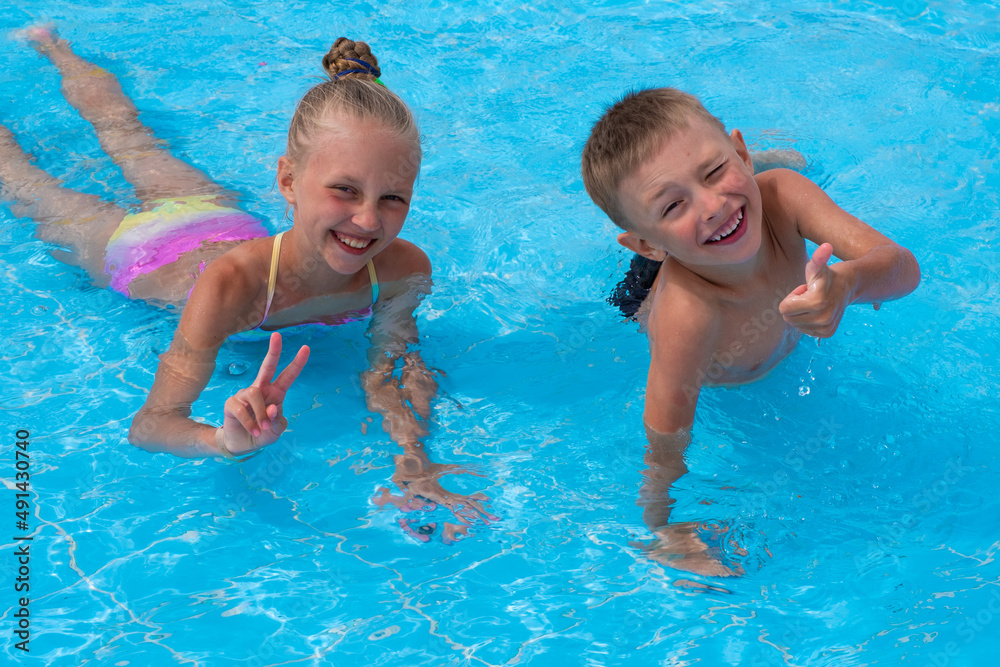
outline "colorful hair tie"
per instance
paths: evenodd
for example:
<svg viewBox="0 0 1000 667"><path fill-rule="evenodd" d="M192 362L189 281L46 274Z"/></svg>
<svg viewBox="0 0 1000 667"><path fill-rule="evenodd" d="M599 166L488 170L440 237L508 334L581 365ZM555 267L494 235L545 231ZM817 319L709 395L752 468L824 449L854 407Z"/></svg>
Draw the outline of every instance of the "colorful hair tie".
<svg viewBox="0 0 1000 667"><path fill-rule="evenodd" d="M365 70L359 69L350 69L338 73L333 79L334 82L338 81L342 76L353 73L370 73ZM383 87L387 88L386 84L383 83L378 77L373 80L379 85Z"/></svg>
<svg viewBox="0 0 1000 667"><path fill-rule="evenodd" d="M333 80L336 81L340 79L340 78L349 74L356 73L365 73L369 74L372 72L362 69L351 69L345 70L340 72L336 74Z"/></svg>
<svg viewBox="0 0 1000 667"><path fill-rule="evenodd" d="M380 70L369 63L365 61L359 59L349 58L345 58L345 60L359 64L365 70L376 78L380 77Z"/></svg>

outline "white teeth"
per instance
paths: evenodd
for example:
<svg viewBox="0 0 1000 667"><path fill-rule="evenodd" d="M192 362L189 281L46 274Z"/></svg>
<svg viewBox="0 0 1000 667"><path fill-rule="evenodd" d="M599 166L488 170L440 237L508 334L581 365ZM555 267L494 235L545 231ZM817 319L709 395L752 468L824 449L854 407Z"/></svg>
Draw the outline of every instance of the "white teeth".
<svg viewBox="0 0 1000 667"><path fill-rule="evenodd" d="M337 238L346 245L356 249L362 249L367 247L374 239L361 239L336 233Z"/></svg>
<svg viewBox="0 0 1000 667"><path fill-rule="evenodd" d="M737 219L733 224L716 236L708 240L711 242L716 242L726 237L738 228L743 218L743 213L742 208L737 211Z"/></svg>

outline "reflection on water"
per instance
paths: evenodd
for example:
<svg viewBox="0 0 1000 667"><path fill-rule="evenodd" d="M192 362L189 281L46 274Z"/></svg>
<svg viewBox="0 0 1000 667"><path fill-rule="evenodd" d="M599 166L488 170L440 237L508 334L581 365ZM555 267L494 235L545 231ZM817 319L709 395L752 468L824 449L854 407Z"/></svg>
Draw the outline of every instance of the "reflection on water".
<svg viewBox="0 0 1000 667"><path fill-rule="evenodd" d="M998 32L985 6L849 3L681 4L344 6L332 15L252 2L226 17L190 3L145 7L141 23L126 2L84 8L45 1L0 12L3 33L49 18L89 57L118 74L152 126L176 152L243 194L249 211L281 226L273 169L291 109L331 37L360 30L377 49L387 84L414 104L427 155L404 236L427 248L435 269L435 290L421 308L422 357L443 373L426 444L432 462L457 465L463 473L429 477L446 493L484 503L466 529L447 507L426 509L395 480L399 450L371 417L355 380L365 366L363 325L348 325L320 342L286 406L291 429L280 445L241 467L148 454L125 445L125 433L176 326L176 313L165 314L88 285L83 274L52 259L27 222L0 208L5 317L0 319L4 423L33 433L33 487L37 494L32 645L48 664L212 664L219 654L251 664L667 664L738 665L914 663L988 664L996 612L994 450L997 341L993 220L997 214L995 61ZM915 295L879 310L852 309L837 336L819 347L802 345L766 378L748 387L706 391L669 512L720 561L743 575L721 579L666 568L639 546L655 539L638 505L645 466L641 417L648 352L644 338L602 301L622 273L612 227L588 201L578 175L579 149L603 106L629 87L663 84L691 89L757 149L794 149L806 157L805 171L847 209L916 251L925 279ZM3 40L0 113L20 136L49 138L25 148L68 186L94 193L126 191L117 167L100 160L96 139L60 100L56 76L15 41ZM253 344L227 346L195 411L210 421L263 351Z"/></svg>

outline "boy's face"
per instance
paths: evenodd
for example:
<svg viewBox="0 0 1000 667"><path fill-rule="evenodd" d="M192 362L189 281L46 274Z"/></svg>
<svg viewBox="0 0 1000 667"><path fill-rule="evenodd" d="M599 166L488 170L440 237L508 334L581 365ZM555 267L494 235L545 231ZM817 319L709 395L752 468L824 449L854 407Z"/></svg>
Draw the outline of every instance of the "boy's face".
<svg viewBox="0 0 1000 667"><path fill-rule="evenodd" d="M692 117L686 128L664 142L654 155L623 180L619 188L620 205L633 228L617 238L621 244L650 259L662 261L667 254L690 267L740 264L754 258L761 244L761 195L753 175L753 166L741 134L735 129L729 137L700 118Z"/></svg>

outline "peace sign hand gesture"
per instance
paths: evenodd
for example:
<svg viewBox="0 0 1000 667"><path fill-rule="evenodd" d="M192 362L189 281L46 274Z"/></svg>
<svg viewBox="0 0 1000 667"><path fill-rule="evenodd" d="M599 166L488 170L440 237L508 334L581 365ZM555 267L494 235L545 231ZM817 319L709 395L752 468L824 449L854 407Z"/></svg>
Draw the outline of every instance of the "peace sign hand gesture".
<svg viewBox="0 0 1000 667"><path fill-rule="evenodd" d="M302 346L294 358L276 379L272 380L278 368L282 344L280 333L275 332L271 335L268 351L262 363L257 377L250 387L241 390L227 400L224 409L224 421L221 430L221 437L217 436L221 452L233 455L243 455L274 443L287 427L287 422L282 413L282 404L287 391L295 381L307 362L310 351L308 346Z"/></svg>

